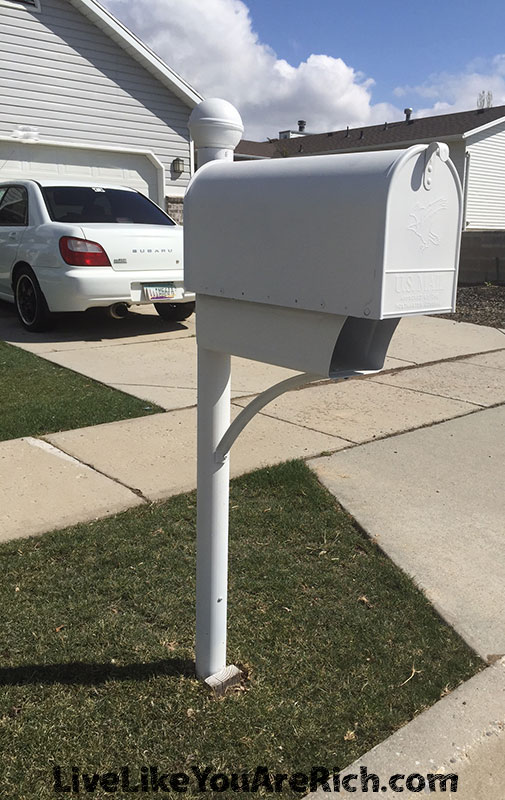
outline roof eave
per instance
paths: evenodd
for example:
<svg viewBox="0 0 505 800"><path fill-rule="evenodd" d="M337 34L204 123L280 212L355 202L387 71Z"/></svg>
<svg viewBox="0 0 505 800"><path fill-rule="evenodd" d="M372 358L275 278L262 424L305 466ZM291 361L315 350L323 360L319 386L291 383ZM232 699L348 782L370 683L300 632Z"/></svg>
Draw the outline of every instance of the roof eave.
<svg viewBox="0 0 505 800"><path fill-rule="evenodd" d="M244 153L237 153L235 150L234 155L234 160L238 161L239 160L266 160L272 157L268 155L251 155Z"/></svg>
<svg viewBox="0 0 505 800"><path fill-rule="evenodd" d="M70 0L71 4L92 21L168 88L172 90L188 107L193 108L204 98L180 76L176 73L158 56L108 11L95 0Z"/></svg>
<svg viewBox="0 0 505 800"><path fill-rule="evenodd" d="M462 135L465 140L475 135L477 135L491 128L505 123L505 116L504 116L497 119L473 129L467 131Z"/></svg>

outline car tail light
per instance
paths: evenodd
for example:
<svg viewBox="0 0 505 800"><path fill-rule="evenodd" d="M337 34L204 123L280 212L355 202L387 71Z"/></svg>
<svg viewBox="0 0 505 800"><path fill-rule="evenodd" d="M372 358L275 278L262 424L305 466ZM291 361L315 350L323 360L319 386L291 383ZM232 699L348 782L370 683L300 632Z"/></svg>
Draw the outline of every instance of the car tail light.
<svg viewBox="0 0 505 800"><path fill-rule="evenodd" d="M59 244L60 252L62 257L67 264L75 266L112 266L106 252L100 244L83 239L72 237L61 237Z"/></svg>

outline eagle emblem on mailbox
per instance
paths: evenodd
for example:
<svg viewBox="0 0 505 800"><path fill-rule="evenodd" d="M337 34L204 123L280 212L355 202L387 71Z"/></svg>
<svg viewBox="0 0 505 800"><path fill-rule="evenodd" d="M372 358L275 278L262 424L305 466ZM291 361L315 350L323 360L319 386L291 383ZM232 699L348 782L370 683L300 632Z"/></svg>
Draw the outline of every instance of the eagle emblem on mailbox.
<svg viewBox="0 0 505 800"><path fill-rule="evenodd" d="M413 231L417 235L421 241L420 250L426 250L430 245L438 245L440 242L440 237L431 228L433 217L438 213L448 207L446 198L440 198L424 205L418 204L414 210L408 216L414 220L409 224L408 229Z"/></svg>

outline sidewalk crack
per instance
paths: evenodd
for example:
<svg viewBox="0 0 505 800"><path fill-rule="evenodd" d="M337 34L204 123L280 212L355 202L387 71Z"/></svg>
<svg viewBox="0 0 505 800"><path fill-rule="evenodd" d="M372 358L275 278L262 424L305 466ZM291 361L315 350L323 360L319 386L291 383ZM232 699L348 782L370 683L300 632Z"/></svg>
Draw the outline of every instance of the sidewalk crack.
<svg viewBox="0 0 505 800"><path fill-rule="evenodd" d="M142 344L160 343L177 341L183 339L197 338L192 332L187 335L181 335L174 339L164 339L152 338L141 340L122 342L117 342L106 340L101 340L94 344L90 344L89 341L75 347L58 347L42 352L29 351L40 357L50 360L48 356L52 354L57 354L69 352L85 351L93 349L106 349L110 347L125 347ZM7 341L7 343L20 347L20 343ZM61 344L67 344L64 340Z"/></svg>
<svg viewBox="0 0 505 800"><path fill-rule="evenodd" d="M145 496L140 489L131 486L91 464L77 458L60 447L53 444L42 437L38 438L32 437L24 437L24 440L31 445L38 447L55 456L70 462L80 467L84 467L128 490L138 497L148 505L152 502Z"/></svg>
<svg viewBox="0 0 505 800"><path fill-rule="evenodd" d="M329 436L336 439L343 441L352 445L359 444L359 442L349 439L339 434L322 431L316 428L287 419L270 414L262 410L257 412L257 416L263 416L276 421L284 423L325 436ZM242 410L244 407L231 403Z"/></svg>
<svg viewBox="0 0 505 800"><path fill-rule="evenodd" d="M372 382L377 384L411 392L418 394L440 398L462 403L472 406L481 408L485 408L489 407L485 404L474 401L467 400L459 397L454 397L450 395L433 392L427 391L429 390L405 386L393 383L382 381L378 378L374 378Z"/></svg>

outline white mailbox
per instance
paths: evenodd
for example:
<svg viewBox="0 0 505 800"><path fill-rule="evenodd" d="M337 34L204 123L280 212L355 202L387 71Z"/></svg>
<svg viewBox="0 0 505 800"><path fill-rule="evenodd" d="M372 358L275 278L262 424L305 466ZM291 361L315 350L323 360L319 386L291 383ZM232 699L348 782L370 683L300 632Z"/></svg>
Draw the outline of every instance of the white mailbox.
<svg viewBox="0 0 505 800"><path fill-rule="evenodd" d="M191 181L185 200L185 285L197 294L198 393L198 448L196 662L197 674L216 688L237 682L241 671L226 662L229 449L241 431L261 408L280 394L324 375L340 381L358 373L380 370L399 317L409 314L445 312L454 308L462 211L462 190L446 145L436 143L403 150L233 163L232 155L243 129L238 111L222 99L210 98L192 110L189 125L202 166ZM256 396L230 424L231 354L296 369L303 374L292 376Z"/></svg>
<svg viewBox="0 0 505 800"><path fill-rule="evenodd" d="M418 145L405 150L385 151L233 163L213 161L197 172L187 192L185 202L186 249L185 256L185 279L189 289L198 293L287 307L378 319L422 312L447 312L453 308L458 249L461 227L461 188L455 168L447 158L445 146Z"/></svg>
<svg viewBox="0 0 505 800"><path fill-rule="evenodd" d="M462 193L458 175L448 156L448 146L436 143L399 150L234 163L215 161L206 164L193 178L185 198L185 284L198 295L197 322L208 346L219 350L328 376L348 363L355 369L380 369L397 320L403 315L454 311L462 214Z"/></svg>

